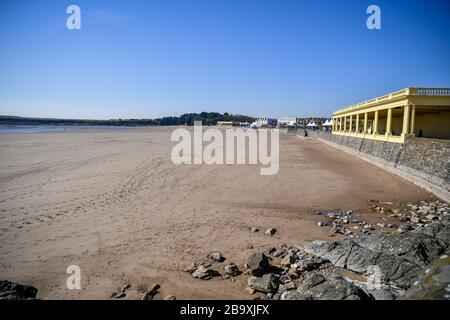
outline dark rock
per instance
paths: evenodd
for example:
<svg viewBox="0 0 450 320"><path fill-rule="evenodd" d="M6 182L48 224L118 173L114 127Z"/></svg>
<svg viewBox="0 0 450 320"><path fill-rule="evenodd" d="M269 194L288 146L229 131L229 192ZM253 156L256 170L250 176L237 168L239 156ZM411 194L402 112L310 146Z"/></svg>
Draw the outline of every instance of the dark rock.
<svg viewBox="0 0 450 320"><path fill-rule="evenodd" d="M333 242L326 242L316 241L305 247L305 251L328 260L335 266L349 269L355 272L371 276L375 265L378 269L380 274L380 281L397 287L403 289L408 289L418 272L432 259L437 257L445 248L443 242L427 235L417 232L411 232L387 236L373 236L356 238Z"/></svg>
<svg viewBox="0 0 450 320"><path fill-rule="evenodd" d="M208 256L209 259L212 260L220 262L223 262L225 259L222 254L221 252L217 251L210 253Z"/></svg>
<svg viewBox="0 0 450 320"><path fill-rule="evenodd" d="M284 245L280 245L278 249L273 248L270 253L271 253L272 256L278 258L283 258L289 253L289 249L286 245L282 244Z"/></svg>
<svg viewBox="0 0 450 320"><path fill-rule="evenodd" d="M280 261L281 266L285 267L289 267L291 264L295 263L299 259L296 253L292 252L290 252Z"/></svg>
<svg viewBox="0 0 450 320"><path fill-rule="evenodd" d="M270 228L266 230L265 233L265 234L269 236L273 236L276 232L277 230L274 228Z"/></svg>
<svg viewBox="0 0 450 320"><path fill-rule="evenodd" d="M269 263L267 256L262 253L257 252L250 255L245 263L245 266L246 270L250 275L255 276L261 276L268 271L270 266Z"/></svg>
<svg viewBox="0 0 450 320"><path fill-rule="evenodd" d="M313 273L304 280L297 290L300 294L302 300L306 299L323 300L370 300L370 297L359 287L338 276L334 276L326 277L318 273Z"/></svg>
<svg viewBox="0 0 450 320"><path fill-rule="evenodd" d="M283 285L284 284L288 283L292 281L291 277L286 275L281 275L279 278L279 283L280 281Z"/></svg>
<svg viewBox="0 0 450 320"><path fill-rule="evenodd" d="M279 285L278 280L273 274L269 273L265 274L261 277L256 277L252 276L248 278L247 283L248 287L249 287L257 291L265 293L273 293L277 291Z"/></svg>
<svg viewBox="0 0 450 320"><path fill-rule="evenodd" d="M233 263L228 264L230 265L225 266L225 272L226 274L234 277L240 275L241 273L237 265Z"/></svg>
<svg viewBox="0 0 450 320"><path fill-rule="evenodd" d="M414 230L414 229L411 225L405 224L401 224L397 230L397 232L401 233L409 231Z"/></svg>
<svg viewBox="0 0 450 320"><path fill-rule="evenodd" d="M141 300L153 300L153 298L158 292L158 288L159 290L160 286L161 285L155 284L144 294Z"/></svg>
<svg viewBox="0 0 450 320"><path fill-rule="evenodd" d="M439 258L434 261L424 270L418 275L416 280L412 287L408 289L402 299L411 300L448 300L450 297L450 257L443 258L445 259Z"/></svg>
<svg viewBox="0 0 450 320"><path fill-rule="evenodd" d="M346 240L335 242L315 242L304 249L325 259L329 259L331 263L338 267L350 269L355 272L367 275L371 275L374 266L378 266L381 274L381 281L388 283L392 283L402 288L409 287L416 274L421 270L420 266L405 259L400 257L382 252L375 252L358 245L352 240Z"/></svg>
<svg viewBox="0 0 450 320"><path fill-rule="evenodd" d="M306 290L318 285L321 283L326 281L326 278L322 275L318 273L312 273L303 281L301 286L302 290Z"/></svg>
<svg viewBox="0 0 450 320"><path fill-rule="evenodd" d="M311 300L313 299L312 295L306 294L304 294L295 290L291 290L289 291L285 291L281 296L281 300Z"/></svg>
<svg viewBox="0 0 450 320"><path fill-rule="evenodd" d="M192 274L193 277L199 279L204 280L208 280L212 278L221 275L218 272L209 268L205 268L204 266L199 266Z"/></svg>
<svg viewBox="0 0 450 320"><path fill-rule="evenodd" d="M439 240L444 243L446 247L450 247L450 225L448 224L443 224L439 222L434 222L429 224L424 228L421 230L415 232L417 232L433 237Z"/></svg>
<svg viewBox="0 0 450 320"><path fill-rule="evenodd" d="M210 261L205 261L201 262L195 262L191 264L183 270L186 272L192 274L199 266L203 266L204 268L208 268L212 265L208 262Z"/></svg>
<svg viewBox="0 0 450 320"><path fill-rule="evenodd" d="M0 300L27 300L36 299L36 297L38 290L34 287L26 285L23 285L5 280L0 280Z"/></svg>
<svg viewBox="0 0 450 320"><path fill-rule="evenodd" d="M397 298L397 294L385 289L381 289L375 290L371 289L373 290L367 290L368 293L372 296L374 300L394 300Z"/></svg>
<svg viewBox="0 0 450 320"><path fill-rule="evenodd" d="M315 258L311 259L307 259L301 260L296 264L298 265L297 269L302 272L307 271L311 271L320 268L321 265L327 262L326 260L319 258Z"/></svg>
<svg viewBox="0 0 450 320"><path fill-rule="evenodd" d="M125 284L121 287L121 288L120 292L124 292L132 286L128 283L127 283Z"/></svg>
<svg viewBox="0 0 450 320"><path fill-rule="evenodd" d="M411 232L379 237L380 236L364 237L354 240L359 245L374 252L382 252L399 256L408 260L409 261L423 266L429 263L445 251L445 244L439 240L435 238L418 231Z"/></svg>

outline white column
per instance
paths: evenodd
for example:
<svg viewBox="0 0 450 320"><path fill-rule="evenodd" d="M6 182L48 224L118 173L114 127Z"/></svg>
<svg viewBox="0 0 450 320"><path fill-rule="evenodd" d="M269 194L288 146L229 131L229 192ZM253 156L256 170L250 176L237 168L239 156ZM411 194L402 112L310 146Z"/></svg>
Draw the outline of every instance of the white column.
<svg viewBox="0 0 450 320"><path fill-rule="evenodd" d="M355 130L357 134L359 131L359 114L357 114L356 117L356 130Z"/></svg>
<svg viewBox="0 0 450 320"><path fill-rule="evenodd" d="M415 125L415 118L416 106L414 105L412 105L411 110L411 119L410 134L413 135L414 135Z"/></svg>
<svg viewBox="0 0 450 320"><path fill-rule="evenodd" d="M368 114L369 113L365 112L364 117L364 133L367 133L368 127L367 129L368 125Z"/></svg>
<svg viewBox="0 0 450 320"><path fill-rule="evenodd" d="M379 110L375 111L374 123L373 132L375 134L379 133L378 132L378 111Z"/></svg>
<svg viewBox="0 0 450 320"><path fill-rule="evenodd" d="M392 129L391 131L392 115L392 108L389 108L388 111L387 115L386 132L386 136L391 135Z"/></svg>
<svg viewBox="0 0 450 320"><path fill-rule="evenodd" d="M405 105L404 108L403 126L402 131L402 135L404 136L408 134L410 114L410 107L409 105Z"/></svg>

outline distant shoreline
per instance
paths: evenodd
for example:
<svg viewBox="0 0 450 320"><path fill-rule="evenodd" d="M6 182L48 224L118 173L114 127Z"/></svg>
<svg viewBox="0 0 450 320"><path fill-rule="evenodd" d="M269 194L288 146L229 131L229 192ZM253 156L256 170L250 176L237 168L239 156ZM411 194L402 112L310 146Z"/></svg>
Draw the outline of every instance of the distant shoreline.
<svg viewBox="0 0 450 320"><path fill-rule="evenodd" d="M123 126L105 125L46 125L42 124L32 125L0 125L0 134L17 133L38 133L61 132L74 132L84 130L104 131L117 130L121 130L145 128L150 126L129 126L121 125Z"/></svg>

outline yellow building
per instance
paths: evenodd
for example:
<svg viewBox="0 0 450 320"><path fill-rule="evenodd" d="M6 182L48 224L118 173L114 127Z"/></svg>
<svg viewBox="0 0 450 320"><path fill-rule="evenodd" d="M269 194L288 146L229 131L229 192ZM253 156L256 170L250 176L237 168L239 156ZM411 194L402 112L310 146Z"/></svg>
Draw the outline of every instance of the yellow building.
<svg viewBox="0 0 450 320"><path fill-rule="evenodd" d="M340 135L400 143L404 143L405 139L409 137L419 137L445 139L450 139L450 88L408 88L369 100L333 112L333 135Z"/></svg>

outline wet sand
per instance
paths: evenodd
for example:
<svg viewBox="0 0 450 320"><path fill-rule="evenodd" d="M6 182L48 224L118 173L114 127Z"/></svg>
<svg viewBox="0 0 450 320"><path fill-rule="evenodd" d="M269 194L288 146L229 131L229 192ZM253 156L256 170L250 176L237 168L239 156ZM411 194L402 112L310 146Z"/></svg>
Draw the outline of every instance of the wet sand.
<svg viewBox="0 0 450 320"><path fill-rule="evenodd" d="M310 213L319 210L348 209L360 212L368 222L374 214L368 212L368 200L393 201L413 201L430 198L428 193L412 184L377 167L315 140L303 140L291 134L280 135L280 170L276 176L260 176L258 165L173 165L170 159L172 127L106 131L85 130L68 132L0 134L0 278L33 285L39 289L38 297L44 299L105 299L126 282L132 283L126 299L140 298L142 290L156 282L162 286L155 300L171 293L179 299L253 299L244 292L246 276L242 275L234 281L217 278L207 281L194 279L182 270L192 262L202 259L212 250L220 250L227 259L225 263L214 265L219 272L227 262L235 262L241 267L246 256L252 252L285 243L302 245L314 239L331 239L327 228L319 228L316 224L320 217ZM67 290L65 269L72 263L81 267L81 290ZM265 236L263 231L271 226L279 230L274 237ZM251 233L247 230L252 226L258 226L263 232ZM254 248L247 249L250 243Z"/></svg>

